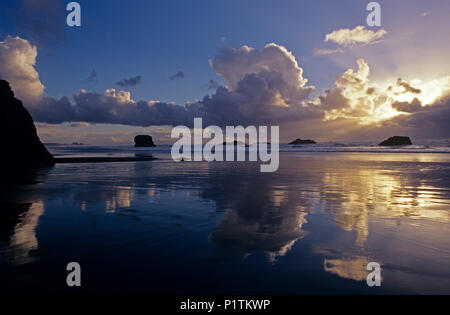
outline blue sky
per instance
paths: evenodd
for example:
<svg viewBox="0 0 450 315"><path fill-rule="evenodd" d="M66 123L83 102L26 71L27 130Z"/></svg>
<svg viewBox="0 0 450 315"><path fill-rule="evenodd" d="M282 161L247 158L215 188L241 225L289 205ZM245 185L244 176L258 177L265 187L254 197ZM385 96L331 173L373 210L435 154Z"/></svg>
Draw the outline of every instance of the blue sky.
<svg viewBox="0 0 450 315"><path fill-rule="evenodd" d="M381 119L368 119L371 115L389 119L402 115L392 109L393 103L402 101L413 102L413 95L398 95L386 105L372 99L370 104L355 104L357 91L347 86L337 87L351 109L341 108L337 116L326 103L325 90L336 88L336 79L350 69L357 75L358 68L357 59L363 59L370 69L369 87L375 86L378 91L396 83L397 78L423 85L426 90L420 98L422 107L428 106L427 100L437 101L446 91L446 78L450 73L450 65L447 60L449 45L445 40L449 27L448 17L450 3L438 0L378 1L382 9L382 27L368 27L366 23L368 1L354 0L337 1L261 0L122 1L116 0L80 0L82 27L71 27L64 24L67 13L64 9L69 0L22 0L0 2L0 42L8 36L19 37L37 48L37 58L34 67L44 88L44 95L56 101L65 96L74 104L72 96L84 89L94 98L112 88L131 92L131 100L155 100L168 104L174 103L183 106L187 102L195 103L206 95L215 95L216 89L208 89L208 82L213 79L221 86L227 86L230 100L243 91L233 91L226 83L227 78L211 66L210 60L216 60L223 50L248 46L263 52L267 43L276 43L284 57L290 58L282 52L284 48L291 52L308 82L302 89L312 85L316 88L301 102L323 106L324 120L347 119L346 130L353 130L335 137L352 138L359 133L350 124L366 126L368 122L380 124ZM324 37L334 31L352 29L363 26L365 34L382 30L387 32L379 39L347 46L332 41L325 43ZM298 121L307 126L302 117L288 124L293 132L325 139L324 133L308 127L297 129ZM64 123L58 131L51 125L45 133L46 124L37 128L50 139L51 133L68 131ZM119 87L117 81L141 76L140 83L134 86ZM110 130L114 132L129 127L96 126L92 132ZM320 55L313 53L318 49L340 50L339 53ZM363 120L355 107L372 108ZM43 16L49 19L46 26L30 22ZM274 92L271 102L278 99L284 88ZM169 78L180 71L185 75L175 80ZM93 70L97 75L96 80L87 80ZM431 91L431 86L437 84L442 92ZM388 97L390 92L381 92L379 99ZM296 102L282 95L288 105ZM36 9L23 13L26 5ZM0 74L6 78L10 75L0 69ZM286 69L270 69L270 71L280 73ZM27 30L24 24L30 23L34 28ZM99 124L100 119L92 119L90 123ZM328 123L325 130L335 130ZM247 74L263 75L249 70ZM17 82L13 88L21 92ZM375 138L379 133L370 129ZM265 94L254 89L253 94ZM315 98L321 95L325 97L321 100Z"/></svg>
<svg viewBox="0 0 450 315"><path fill-rule="evenodd" d="M205 88L210 78L222 83L208 63L220 47L238 47L246 45L260 49L266 44L272 42L285 46L299 59L312 84L328 86L334 81L333 76L321 75L325 70L338 73L340 69L332 62L324 58L313 58L313 49L322 44L324 35L335 28L360 25L366 21L365 1L286 1L280 2L263 0L191 1L136 1L100 0L96 1L79 1L82 9L82 28L62 27L68 36L63 42L53 42L40 48L36 67L46 88L48 94L56 97L75 93L81 88L102 91L114 85L118 80L138 75L142 75L142 83L131 90L135 98L154 99L182 103L200 98L205 95ZM18 2L1 2L0 18L2 35L13 34L26 38L27 33L18 29L8 10L19 8ZM93 70L98 73L98 84L81 83ZM186 74L184 79L173 82L168 78L180 70Z"/></svg>

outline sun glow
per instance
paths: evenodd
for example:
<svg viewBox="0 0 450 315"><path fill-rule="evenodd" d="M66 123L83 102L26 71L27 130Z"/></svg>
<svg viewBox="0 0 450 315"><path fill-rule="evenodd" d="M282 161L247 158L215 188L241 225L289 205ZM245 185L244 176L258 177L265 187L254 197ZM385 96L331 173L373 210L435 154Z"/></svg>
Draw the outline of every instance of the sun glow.
<svg viewBox="0 0 450 315"><path fill-rule="evenodd" d="M409 81L402 81L398 80L396 84L393 84L396 80L390 80L389 83L381 83L371 82L369 88L366 86L360 90L344 88L342 94L348 101L348 106L335 110L326 111L325 120L331 120L343 117L357 119L361 125L366 125L375 124L402 115L409 115L412 113L399 111L393 105L397 103L407 103L412 104L415 100L421 107L432 106L444 97L450 95L450 76L440 78L426 82L416 79ZM367 93L367 89L372 89L375 93L368 95ZM407 84L408 89L398 83Z"/></svg>
<svg viewBox="0 0 450 315"><path fill-rule="evenodd" d="M415 79L410 81L411 85L420 90L420 93L414 93L406 91L402 91L402 88L397 88L393 97L394 100L400 102L407 102L411 103L416 97L423 106L428 106L434 103L442 97L447 95L450 91L450 76L445 77L425 82L419 79Z"/></svg>
<svg viewBox="0 0 450 315"><path fill-rule="evenodd" d="M448 76L424 82L418 79L408 80L393 77L382 82L375 82L370 80L370 67L364 59L357 59L358 70L348 69L341 75L337 76L335 84L336 88L328 90L320 96L317 102L325 107L324 116L325 121L333 120L341 118L356 120L362 125L376 124L380 122L388 120L401 115L408 115L422 110L422 107L432 106L450 94L450 76Z"/></svg>

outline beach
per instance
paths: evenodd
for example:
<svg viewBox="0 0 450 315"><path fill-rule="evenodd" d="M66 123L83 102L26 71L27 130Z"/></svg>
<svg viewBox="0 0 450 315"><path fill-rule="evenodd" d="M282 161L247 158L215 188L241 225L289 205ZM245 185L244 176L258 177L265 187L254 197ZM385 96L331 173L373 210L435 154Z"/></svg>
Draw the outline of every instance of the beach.
<svg viewBox="0 0 450 315"><path fill-rule="evenodd" d="M450 294L450 156L443 145L438 148L421 146L409 151L379 149L377 153L366 146L324 146L340 148L335 150L281 147L279 170L273 173L259 173L259 162L174 162L170 157L170 147L137 149L131 147L47 146L54 157L108 157L153 156L156 160L101 163L65 163L37 170L28 182L17 186L2 195L2 203L12 210L3 213L0 246L1 279L0 290L3 294L31 292L64 294L71 292L65 281L67 263L74 261L80 264L82 272L82 287L75 289L88 294L331 294ZM376 262L381 265L382 286L370 288L366 282L368 262Z"/></svg>

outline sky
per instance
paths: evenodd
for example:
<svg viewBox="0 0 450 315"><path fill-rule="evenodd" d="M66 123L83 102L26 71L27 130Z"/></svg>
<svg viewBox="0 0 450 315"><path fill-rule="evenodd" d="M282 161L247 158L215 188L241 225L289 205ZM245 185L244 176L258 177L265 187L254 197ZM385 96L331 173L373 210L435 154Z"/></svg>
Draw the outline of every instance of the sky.
<svg viewBox="0 0 450 315"><path fill-rule="evenodd" d="M128 143L138 133L152 134L158 143L170 143L171 126L180 124L191 126L194 117L203 117L206 124L229 125L280 125L281 142L299 138L313 138L320 141L343 140L379 140L395 134L409 135L418 139L449 139L450 133L447 123L450 116L450 63L448 59L450 44L448 40L450 2L441 0L416 0L378 1L381 8L381 26L369 26L366 21L368 1L231 0L161 1L137 1L127 2L116 0L78 1L81 7L81 27L69 27L66 23L66 5L71 1L57 0L20 0L0 2L0 77L9 81L17 97L21 99L34 118L41 138L46 142L81 142L95 144Z"/></svg>

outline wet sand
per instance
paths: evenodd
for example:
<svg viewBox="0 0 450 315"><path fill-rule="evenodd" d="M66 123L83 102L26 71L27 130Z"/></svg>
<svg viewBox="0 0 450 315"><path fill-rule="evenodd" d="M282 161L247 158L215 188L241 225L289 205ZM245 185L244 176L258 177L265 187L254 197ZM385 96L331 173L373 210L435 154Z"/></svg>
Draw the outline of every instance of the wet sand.
<svg viewBox="0 0 450 315"><path fill-rule="evenodd" d="M83 275L81 292L92 294L195 294L327 294L331 293L374 294L449 294L450 288L450 155L418 153L325 153L281 152L280 167L276 173L259 173L259 162L197 162L175 163L170 160L170 154L154 154L158 159L153 161L97 163L63 163L35 173L36 181L7 195L8 213L0 239L0 292L5 293L69 293L65 283L67 262L75 261L80 263ZM378 262L382 267L382 287L368 287L365 279L368 273L366 267L369 262Z"/></svg>
<svg viewBox="0 0 450 315"><path fill-rule="evenodd" d="M147 161L151 161L156 159L152 157L61 157L59 158L55 158L55 164L70 163L96 163L117 162L128 162Z"/></svg>

